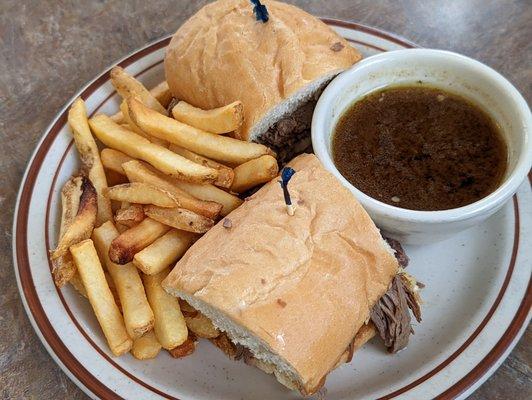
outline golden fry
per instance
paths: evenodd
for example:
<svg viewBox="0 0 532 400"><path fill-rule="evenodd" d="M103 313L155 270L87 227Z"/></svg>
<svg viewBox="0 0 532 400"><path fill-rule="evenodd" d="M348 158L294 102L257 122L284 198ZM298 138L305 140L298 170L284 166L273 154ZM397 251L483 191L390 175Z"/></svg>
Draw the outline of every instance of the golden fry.
<svg viewBox="0 0 532 400"><path fill-rule="evenodd" d="M143 275L143 280L147 296L155 317L154 331L157 338L163 348L170 350L182 344L187 338L188 332L184 318L179 307L179 303L177 298L169 294L162 288L161 283L168 274L170 270L166 269L157 274L151 275Z"/></svg>
<svg viewBox="0 0 532 400"><path fill-rule="evenodd" d="M166 225L189 232L201 233L205 233L214 226L214 221L210 219L183 208L164 208L152 205L148 205L144 207L145 215L156 221L158 221Z"/></svg>
<svg viewBox="0 0 532 400"><path fill-rule="evenodd" d="M129 74L121 67L117 66L112 69L110 74L111 82L121 97L125 99L132 97L136 97L147 107L155 111L164 115L168 115L166 110L157 100L150 91L145 88L138 80Z"/></svg>
<svg viewBox="0 0 532 400"><path fill-rule="evenodd" d="M171 93L167 82L163 81L151 89L150 88L150 92L157 100L162 106L166 108L170 103L173 97Z"/></svg>
<svg viewBox="0 0 532 400"><path fill-rule="evenodd" d="M140 204L152 204L157 206L170 208L179 206L179 202L173 195L166 191L155 186L149 184L138 182L131 182L104 189L104 195L110 199L118 201Z"/></svg>
<svg viewBox="0 0 532 400"><path fill-rule="evenodd" d="M150 331L138 338L134 340L133 345L131 349L131 354L137 359L141 360L152 359L156 357L159 353L161 349L161 345L158 341L153 330Z"/></svg>
<svg viewBox="0 0 532 400"><path fill-rule="evenodd" d="M121 111L118 112L110 116L111 119L118 124L122 124L126 122L125 121L123 115Z"/></svg>
<svg viewBox="0 0 532 400"><path fill-rule="evenodd" d="M101 160L104 167L109 170L113 171L122 175L126 175L121 165L126 162L127 162L135 159L117 150L106 148L101 151Z"/></svg>
<svg viewBox="0 0 532 400"><path fill-rule="evenodd" d="M80 277L76 270L75 274L72 277L69 282L79 294L86 298L88 298L87 294ZM74 262L70 253L69 252L70 260L72 263ZM75 265L74 268L75 270Z"/></svg>
<svg viewBox="0 0 532 400"><path fill-rule="evenodd" d="M129 337L126 330L122 316L115 302L112 294L106 281L105 276L92 240L88 239L71 247L70 250L77 267L79 274L87 293L88 298L113 354L118 356L129 351L132 345L132 341Z"/></svg>
<svg viewBox="0 0 532 400"><path fill-rule="evenodd" d="M107 180L100 158L98 149L89 127L85 105L82 99L78 98L73 103L68 113L68 120L81 161L83 174L87 176L96 190L98 207L97 208L97 214L96 227L108 220L112 219L112 213L110 201L103 196L102 192L107 186Z"/></svg>
<svg viewBox="0 0 532 400"><path fill-rule="evenodd" d="M169 148L172 151L194 162L204 166L212 168L217 169L219 174L217 179L213 183L214 185L225 188L230 188L234 179L234 172L231 168L212 160L194 153L188 150L172 144Z"/></svg>
<svg viewBox="0 0 532 400"><path fill-rule="evenodd" d="M130 263L123 265L117 265L110 260L108 255L110 246L112 242L119 234L112 222L108 221L93 231L92 239L99 255L101 260L103 260L112 279L116 287L119 299L122 306L123 316L126 329L130 338L135 339L152 330L154 318L153 313L148 303L141 278L138 271L134 265Z"/></svg>
<svg viewBox="0 0 532 400"><path fill-rule="evenodd" d="M165 225L150 218L146 218L137 225L125 231L115 238L111 244L109 251L109 257L114 263L122 265L132 261L135 254L153 242L158 238L168 231L170 227Z"/></svg>
<svg viewBox="0 0 532 400"><path fill-rule="evenodd" d="M97 213L97 197L96 192L90 181L85 177L75 177L68 181L65 185L62 191L63 219L66 224L62 224L59 242L55 250L52 252L50 257L53 265L52 271L56 285L60 288L73 277L76 271L75 266L68 252L69 247L90 237L96 221ZM76 215L72 217L76 206Z"/></svg>
<svg viewBox="0 0 532 400"><path fill-rule="evenodd" d="M176 154L164 147L152 143L143 137L123 128L104 115L97 115L89 121L91 128L100 141L101 141L107 146L123 152L129 156L143 160L149 163L162 172L184 180L199 183L207 183L215 181L218 175L217 170L199 165Z"/></svg>
<svg viewBox="0 0 532 400"><path fill-rule="evenodd" d="M277 176L279 170L278 167L277 161L273 156L266 155L237 166L234 171L235 178L231 187L231 191L241 193L260 184L268 182Z"/></svg>
<svg viewBox="0 0 532 400"><path fill-rule="evenodd" d="M61 198L62 208L59 237L59 241L62 238L78 212L80 199L82 193L81 188L82 179L80 177L76 178L72 178L66 182L61 191ZM67 280L74 286L76 290L86 297L83 286L82 285L76 272L76 268L70 252L66 253L54 260L52 260L54 281L58 287L62 287ZM74 282L75 277L79 282Z"/></svg>
<svg viewBox="0 0 532 400"><path fill-rule="evenodd" d="M167 82L164 81L149 90L151 94L165 109L169 105L173 97L169 89ZM120 111L115 114L113 114L110 118L117 123L123 123L124 121L123 115L121 111Z"/></svg>
<svg viewBox="0 0 532 400"><path fill-rule="evenodd" d="M142 205L138 204L132 204L125 207L118 209L115 215L115 222L122 225L126 226L130 228L139 224L145 217Z"/></svg>
<svg viewBox="0 0 532 400"><path fill-rule="evenodd" d="M134 98L129 98L128 105L130 118L144 131L152 135L204 156L211 158L218 161L234 164L240 164L265 154L276 155L269 148L263 145L254 143L246 142L235 139L206 132L182 123L173 119L160 114L150 109Z"/></svg>
<svg viewBox="0 0 532 400"><path fill-rule="evenodd" d="M124 99L120 105L120 109L124 120L127 124L129 129L141 136L144 137L153 143L159 145L163 147L168 147L168 142L148 134L141 130L130 118L128 109L127 104Z"/></svg>
<svg viewBox="0 0 532 400"><path fill-rule="evenodd" d="M175 197L182 207L211 219L215 219L220 213L222 209L222 205L215 202L200 200L177 187L181 182L167 175L161 173L149 165L138 160L134 160L121 165L126 174L130 182L143 182L157 187L170 193ZM219 189L216 189L223 193L227 193Z"/></svg>
<svg viewBox="0 0 532 400"><path fill-rule="evenodd" d="M178 260L189 248L197 236L192 233L184 231L172 229L159 238L151 244L139 252L135 254L133 261L134 265L144 273L148 275L157 273L167 268Z"/></svg>
<svg viewBox="0 0 532 400"><path fill-rule="evenodd" d="M213 133L220 134L231 132L236 130L243 124L243 105L239 100L225 106L209 110L204 110L193 106L183 101L179 101L172 109L172 114L175 119L179 121L202 130Z"/></svg>
<svg viewBox="0 0 532 400"><path fill-rule="evenodd" d="M214 186L208 184L202 185L174 180L174 185L181 190L201 200L213 202L221 204L223 206L220 213L221 216L225 216L242 204L243 201L238 197Z"/></svg>

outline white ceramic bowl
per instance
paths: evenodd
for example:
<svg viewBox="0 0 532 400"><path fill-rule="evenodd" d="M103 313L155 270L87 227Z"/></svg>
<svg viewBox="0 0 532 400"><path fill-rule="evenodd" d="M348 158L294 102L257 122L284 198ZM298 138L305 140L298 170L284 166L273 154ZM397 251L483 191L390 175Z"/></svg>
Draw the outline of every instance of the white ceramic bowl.
<svg viewBox="0 0 532 400"><path fill-rule="evenodd" d="M312 123L312 142L315 153L327 169L335 175L354 194L371 216L377 225L390 236L409 244L421 244L443 239L454 233L477 224L497 211L515 192L528 173L532 165L532 117L527 103L514 86L500 74L476 60L451 52L427 49L409 49L388 52L367 58L334 79L321 95L314 112ZM342 176L333 163L331 144L332 133L339 118L348 107L366 94L387 86L416 82L418 81L456 93L471 100L486 110L499 126L506 140L508 148L508 167L503 182L496 191L476 202L459 208L440 211L415 211L389 205L372 198L357 189Z"/></svg>

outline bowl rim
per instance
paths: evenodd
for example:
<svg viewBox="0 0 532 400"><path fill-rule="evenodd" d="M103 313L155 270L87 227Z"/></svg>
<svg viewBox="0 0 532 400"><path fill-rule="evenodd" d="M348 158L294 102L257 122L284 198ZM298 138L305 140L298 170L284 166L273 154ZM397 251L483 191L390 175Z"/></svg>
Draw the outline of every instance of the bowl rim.
<svg viewBox="0 0 532 400"><path fill-rule="evenodd" d="M527 102L516 88L502 75L490 67L469 57L449 51L444 50L415 48L390 51L371 56L359 62L333 79L321 94L314 111L311 126L311 138L314 151L324 166L348 188L368 211L405 221L414 221L432 223L449 222L474 218L485 213L501 204L514 194L531 169L532 165L532 141L531 136L532 116ZM333 133L324 129L325 117L332 111L332 104L344 87L367 68L378 64L377 68L382 68L387 62L400 60L419 63L421 57L451 60L457 68L474 68L477 72L493 82L514 101L520 120L525 123L520 127L523 131L524 146L518 151L516 164L512 172L497 189L488 195L470 204L452 209L431 211L406 209L387 204L371 197L355 187L339 172L327 150L323 145ZM320 141L324 137L325 142Z"/></svg>

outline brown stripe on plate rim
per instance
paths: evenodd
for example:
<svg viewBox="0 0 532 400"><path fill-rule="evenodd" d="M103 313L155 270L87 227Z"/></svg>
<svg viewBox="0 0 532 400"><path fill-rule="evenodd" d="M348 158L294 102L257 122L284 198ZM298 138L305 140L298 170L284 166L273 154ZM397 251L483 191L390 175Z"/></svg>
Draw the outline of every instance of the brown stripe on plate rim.
<svg viewBox="0 0 532 400"><path fill-rule="evenodd" d="M377 28L362 24L354 22L340 20L334 18L324 17L320 19L329 25L333 25L339 27L345 28L362 32L375 36L407 48L416 48L420 46L402 37L386 31Z"/></svg>
<svg viewBox="0 0 532 400"><path fill-rule="evenodd" d="M455 384L437 397L434 400L454 399L461 395L477 382L503 355L506 350L513 343L523 325L519 321L525 321L532 307L532 277L527 285L527 294L523 299L519 308L508 328L494 347L470 372Z"/></svg>
<svg viewBox="0 0 532 400"><path fill-rule="evenodd" d="M106 387L86 370L69 351L53 329L43 310L38 298L29 269L29 260L27 252L27 240L21 241L20 237L27 237L27 213L35 181L41 164L51 144L66 121L66 112L65 110L48 131L33 159L28 169L28 173L22 189L17 216L17 239L16 246L19 275L28 306L44 338L58 357L69 371L84 385L95 394L107 391L106 399L111 394L111 398L120 398ZM405 47L415 47L414 44L398 37L373 28L358 24L324 18L323 20L329 24L362 31L374 35L401 45ZM122 60L118 65L127 66L143 56L164 47L171 39L167 37ZM523 301L522 305L512 323L505 334L514 332L514 338L526 318L527 312L523 312L526 317L522 317L522 306L530 303L530 289ZM101 75L86 88L81 94L82 98L86 98L91 94L104 82L108 80L110 68ZM466 377L452 387L448 391L462 384ZM514 196L514 206L518 201ZM478 379L487 371L482 371ZM519 217L517 209L516 216L518 222ZM503 347L508 347L512 340ZM57 354L60 349L62 354ZM497 356L492 363L496 362ZM474 369L469 375L476 371ZM109 96L106 101L113 96ZM25 209L25 213L20 212Z"/></svg>

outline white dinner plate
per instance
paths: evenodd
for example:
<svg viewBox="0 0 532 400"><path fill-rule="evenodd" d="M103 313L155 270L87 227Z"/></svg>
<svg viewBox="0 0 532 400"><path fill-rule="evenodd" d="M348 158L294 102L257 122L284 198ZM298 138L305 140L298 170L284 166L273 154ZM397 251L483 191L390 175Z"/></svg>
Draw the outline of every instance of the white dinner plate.
<svg viewBox="0 0 532 400"><path fill-rule="evenodd" d="M427 286L423 292L423 323L414 325L415 333L407 349L396 355L388 355L377 338L356 353L352 361L331 373L320 396L327 399L440 399L464 398L483 382L501 363L510 352L529 322L532 294L530 285L531 265L532 191L528 181L523 183L515 197L499 212L487 221L446 241L421 247L406 247L411 262L408 270ZM57 116L42 137L30 161L21 185L15 214L13 248L18 285L26 310L35 330L51 355L71 379L92 398L162 399L296 399L298 395L285 389L270 376L241 362L231 361L209 342L201 341L195 353L183 359L172 359L164 350L155 360L139 361L128 355L117 358L111 354L89 304L69 286L57 291L52 279L47 254L56 244L60 214L60 190L64 182L77 170L79 161L65 120L70 101ZM415 46L408 41L370 27L332 20L324 20L366 55ZM167 36L131 54L118 63L150 88L164 79L163 62L165 48L170 41ZM74 95L84 97L91 116L97 112L112 113L118 111L119 99L110 82L108 69Z"/></svg>

